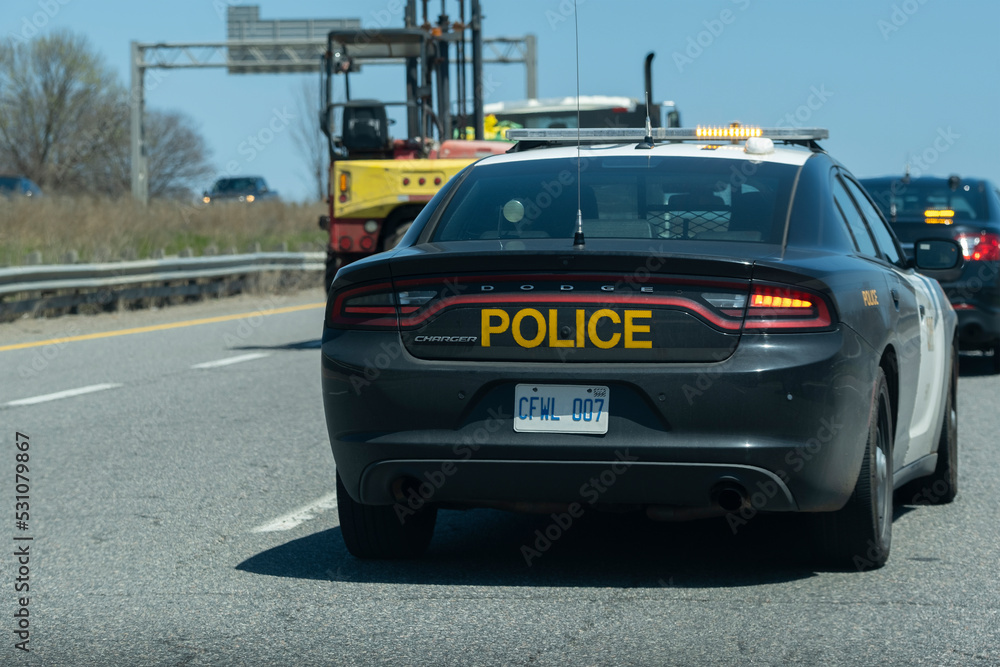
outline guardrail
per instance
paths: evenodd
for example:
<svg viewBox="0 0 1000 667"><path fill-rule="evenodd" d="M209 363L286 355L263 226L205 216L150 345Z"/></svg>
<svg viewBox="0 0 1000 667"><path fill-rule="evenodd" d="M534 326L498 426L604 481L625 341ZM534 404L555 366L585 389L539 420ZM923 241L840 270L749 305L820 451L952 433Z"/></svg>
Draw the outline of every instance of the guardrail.
<svg viewBox="0 0 1000 667"><path fill-rule="evenodd" d="M7 320L27 312L74 310L86 304L94 304L105 310L115 309L124 304L209 294L222 295L236 294L259 284L262 275L324 271L326 254L321 252L303 253L263 252L250 254L134 261L93 264L20 266L0 269L0 320Z"/></svg>

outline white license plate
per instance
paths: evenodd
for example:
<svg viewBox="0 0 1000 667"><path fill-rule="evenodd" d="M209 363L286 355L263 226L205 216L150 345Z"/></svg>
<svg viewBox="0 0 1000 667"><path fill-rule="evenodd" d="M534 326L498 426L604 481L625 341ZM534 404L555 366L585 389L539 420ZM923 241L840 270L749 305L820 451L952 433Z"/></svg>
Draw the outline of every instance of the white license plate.
<svg viewBox="0 0 1000 667"><path fill-rule="evenodd" d="M514 430L518 432L542 432L603 434L608 432L609 390L606 386L518 384L515 389Z"/></svg>

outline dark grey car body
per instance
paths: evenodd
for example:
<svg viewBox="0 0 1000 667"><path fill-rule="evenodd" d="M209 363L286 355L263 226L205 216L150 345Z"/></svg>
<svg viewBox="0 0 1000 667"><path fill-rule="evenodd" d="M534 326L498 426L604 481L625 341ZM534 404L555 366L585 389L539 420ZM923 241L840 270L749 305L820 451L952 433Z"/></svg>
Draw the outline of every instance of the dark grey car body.
<svg viewBox="0 0 1000 667"><path fill-rule="evenodd" d="M954 357L955 316L938 284L915 273L881 218L869 219L875 254L862 252L842 208L864 195L849 172L823 152L813 152L800 166L753 166L752 179L775 184L772 208L755 210L753 233L737 231L735 198L728 227L688 233L686 213L669 212L679 236L620 238L600 233L607 220L595 216L584 250L572 248L572 228L503 231L487 202L469 199L491 173L500 185L547 183L574 165L573 159L504 163L502 158L486 158L455 177L423 211L397 249L342 267L330 290L322 346L323 397L332 449L347 501L365 506L428 504L444 507L548 508L583 502L598 508L644 508L651 514L701 516L726 505L725 494L738 493L740 507L779 512L836 512L851 498L862 470L878 403L878 378L886 375L893 406L895 454L888 483L896 487L934 472ZM608 387L611 415L604 434L520 432L525 402L516 393L533 384ZM754 319L753 307L722 305L731 294L791 294L812 304L808 320ZM632 182L612 169L618 164L596 152L582 183ZM698 157L664 158L663 169L719 169L721 164ZM458 215L484 216L483 231L449 224ZM560 205L557 195L541 212Z"/></svg>

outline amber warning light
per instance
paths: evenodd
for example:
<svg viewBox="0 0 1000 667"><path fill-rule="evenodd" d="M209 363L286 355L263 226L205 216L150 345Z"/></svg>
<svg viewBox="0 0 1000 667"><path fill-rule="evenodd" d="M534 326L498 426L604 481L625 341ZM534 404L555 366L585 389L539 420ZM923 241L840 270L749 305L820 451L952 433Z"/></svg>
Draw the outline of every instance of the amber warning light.
<svg viewBox="0 0 1000 667"><path fill-rule="evenodd" d="M829 132L822 128L795 128L791 127L775 128L735 125L727 126L699 126L695 128L651 128L648 135L655 141L706 141L722 139L732 140L758 138L767 138L777 141L799 142L820 140L829 138ZM516 141L537 141L574 143L578 141L589 142L601 141L616 142L643 141L647 135L647 130L636 128L512 128L507 131L507 138Z"/></svg>
<svg viewBox="0 0 1000 667"><path fill-rule="evenodd" d="M737 139L741 138L762 137L762 131L759 127L735 125L725 126L727 127L709 126L696 126L696 136L699 138L728 138Z"/></svg>
<svg viewBox="0 0 1000 667"><path fill-rule="evenodd" d="M925 219L925 223L930 224L942 224L949 225L953 223L954 214L954 210L948 209L928 209L924 211Z"/></svg>

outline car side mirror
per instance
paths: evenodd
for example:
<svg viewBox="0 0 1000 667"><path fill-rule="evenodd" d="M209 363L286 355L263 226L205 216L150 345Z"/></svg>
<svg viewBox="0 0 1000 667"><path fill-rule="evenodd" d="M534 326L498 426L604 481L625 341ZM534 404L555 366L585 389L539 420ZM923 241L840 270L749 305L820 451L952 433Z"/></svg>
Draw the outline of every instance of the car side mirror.
<svg viewBox="0 0 1000 667"><path fill-rule="evenodd" d="M958 279L961 274L961 270L964 265L964 259L961 247L957 242L950 239L932 238L917 240L914 244L914 254L911 262L913 267L940 281L950 282Z"/></svg>

